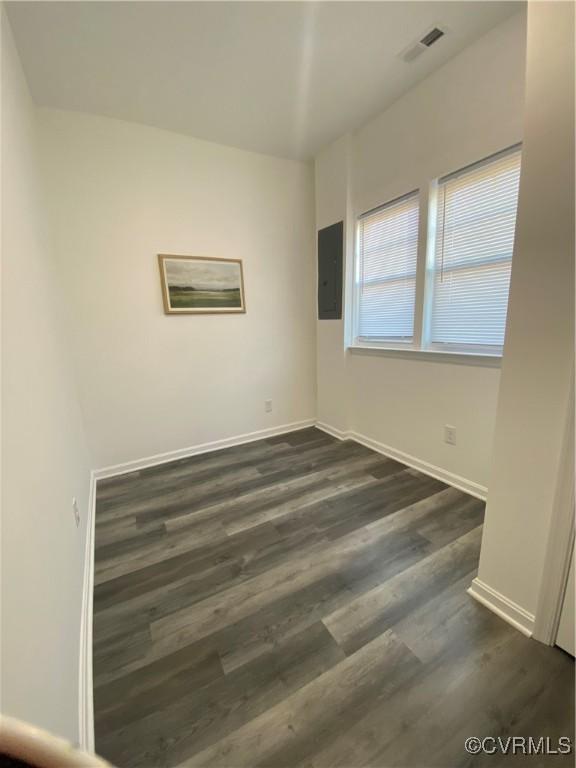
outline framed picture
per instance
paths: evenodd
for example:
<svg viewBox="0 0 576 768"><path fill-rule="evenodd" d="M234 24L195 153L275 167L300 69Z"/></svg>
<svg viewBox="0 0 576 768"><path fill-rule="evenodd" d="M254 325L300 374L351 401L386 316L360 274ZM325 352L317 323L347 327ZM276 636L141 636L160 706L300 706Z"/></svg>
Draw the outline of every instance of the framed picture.
<svg viewBox="0 0 576 768"><path fill-rule="evenodd" d="M165 314L242 313L246 311L245 304L242 264L241 260L159 254L158 258L160 271Z"/></svg>

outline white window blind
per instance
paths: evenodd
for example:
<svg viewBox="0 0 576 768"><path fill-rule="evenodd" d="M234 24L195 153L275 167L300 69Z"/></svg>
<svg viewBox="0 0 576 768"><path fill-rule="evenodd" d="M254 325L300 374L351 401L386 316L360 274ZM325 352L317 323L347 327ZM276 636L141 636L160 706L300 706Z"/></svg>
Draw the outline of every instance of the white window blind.
<svg viewBox="0 0 576 768"><path fill-rule="evenodd" d="M453 347L489 351L502 349L504 338L515 227L520 169L520 148L515 148L439 181L430 327L429 339L432 346Z"/></svg>
<svg viewBox="0 0 576 768"><path fill-rule="evenodd" d="M418 191L360 216L358 233L357 312L356 337L362 341L410 342L413 336L416 270L417 258L419 207Z"/></svg>

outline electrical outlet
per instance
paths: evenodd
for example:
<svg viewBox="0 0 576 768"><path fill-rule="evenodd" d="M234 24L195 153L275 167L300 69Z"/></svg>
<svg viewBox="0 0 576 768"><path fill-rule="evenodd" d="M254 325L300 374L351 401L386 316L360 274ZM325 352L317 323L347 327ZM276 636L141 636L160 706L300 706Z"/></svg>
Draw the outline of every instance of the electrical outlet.
<svg viewBox="0 0 576 768"><path fill-rule="evenodd" d="M446 444L452 445L456 445L456 427L449 425L444 425L444 440Z"/></svg>
<svg viewBox="0 0 576 768"><path fill-rule="evenodd" d="M79 527L80 521L80 514L77 499L73 497L72 504L73 511L75 522L77 527Z"/></svg>
<svg viewBox="0 0 576 768"><path fill-rule="evenodd" d="M266 413L268 413L272 412L272 400L270 399L264 401L264 409Z"/></svg>

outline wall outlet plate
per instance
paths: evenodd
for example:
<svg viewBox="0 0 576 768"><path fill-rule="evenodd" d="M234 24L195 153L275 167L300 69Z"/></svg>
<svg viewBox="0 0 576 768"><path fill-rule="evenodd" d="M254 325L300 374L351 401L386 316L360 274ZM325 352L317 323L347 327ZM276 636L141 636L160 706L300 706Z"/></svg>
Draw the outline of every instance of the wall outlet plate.
<svg viewBox="0 0 576 768"><path fill-rule="evenodd" d="M264 401L264 409L266 413L268 413L272 412L272 399L268 399Z"/></svg>
<svg viewBox="0 0 576 768"><path fill-rule="evenodd" d="M444 425L444 440L446 444L452 445L456 445L456 427L449 425Z"/></svg>

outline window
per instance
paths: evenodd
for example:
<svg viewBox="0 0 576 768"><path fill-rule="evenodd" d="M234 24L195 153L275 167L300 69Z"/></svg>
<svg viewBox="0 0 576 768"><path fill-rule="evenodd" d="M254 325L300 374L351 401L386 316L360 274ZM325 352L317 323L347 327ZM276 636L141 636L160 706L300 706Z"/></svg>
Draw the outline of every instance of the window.
<svg viewBox="0 0 576 768"><path fill-rule="evenodd" d="M413 336L418 236L419 202L417 191L360 217L358 230L357 297L357 336L359 340L369 341L410 342Z"/></svg>
<svg viewBox="0 0 576 768"><path fill-rule="evenodd" d="M376 344L426 350L500 355L504 339L520 173L520 148L514 147L432 183L429 199L429 233L419 232L419 192L414 192L359 217L355 284L354 338L357 344ZM419 270L418 249L419 243L422 262Z"/></svg>
<svg viewBox="0 0 576 768"><path fill-rule="evenodd" d="M431 345L466 347L495 351L501 351L504 340L516 216L520 168L520 152L517 150L440 180L438 187L436 231L433 265L432 302L430 324L430 341Z"/></svg>

